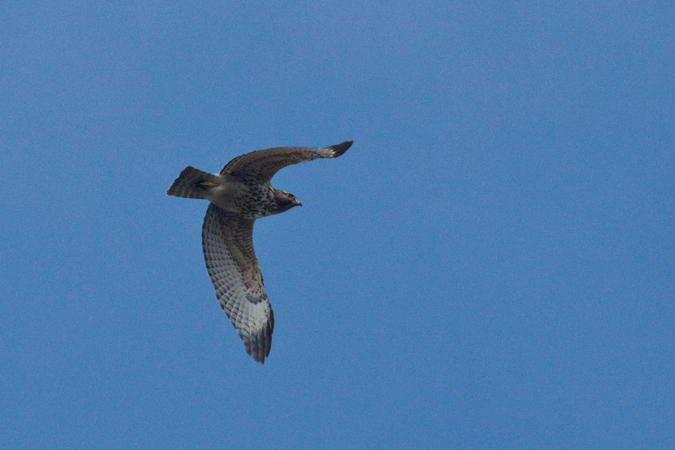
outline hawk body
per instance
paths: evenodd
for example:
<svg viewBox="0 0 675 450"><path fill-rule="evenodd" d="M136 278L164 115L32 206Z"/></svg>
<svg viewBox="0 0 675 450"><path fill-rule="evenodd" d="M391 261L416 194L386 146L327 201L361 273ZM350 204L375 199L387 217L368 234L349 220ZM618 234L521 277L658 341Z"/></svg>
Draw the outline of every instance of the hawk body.
<svg viewBox="0 0 675 450"><path fill-rule="evenodd" d="M286 166L319 158L334 158L342 155L351 146L352 140L324 148L282 147L260 150L238 156L225 165L219 174L212 174L187 166L167 190L168 195L180 197L206 199L210 201L202 228L202 244L207 270L215 289L218 301L243 341L247 353L262 364L270 351L274 320L272 308L264 288L263 279L253 247L252 236L254 221L260 218L286 211L301 204L293 194L271 187L271 180L276 172Z"/></svg>

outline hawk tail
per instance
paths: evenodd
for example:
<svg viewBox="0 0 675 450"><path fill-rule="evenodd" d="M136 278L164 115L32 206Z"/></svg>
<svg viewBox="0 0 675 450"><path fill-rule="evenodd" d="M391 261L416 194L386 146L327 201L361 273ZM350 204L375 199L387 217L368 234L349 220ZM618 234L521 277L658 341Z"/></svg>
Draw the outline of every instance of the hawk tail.
<svg viewBox="0 0 675 450"><path fill-rule="evenodd" d="M171 185L167 191L167 195L179 197L206 199L207 189L219 183L218 176L202 171L188 165L178 176Z"/></svg>

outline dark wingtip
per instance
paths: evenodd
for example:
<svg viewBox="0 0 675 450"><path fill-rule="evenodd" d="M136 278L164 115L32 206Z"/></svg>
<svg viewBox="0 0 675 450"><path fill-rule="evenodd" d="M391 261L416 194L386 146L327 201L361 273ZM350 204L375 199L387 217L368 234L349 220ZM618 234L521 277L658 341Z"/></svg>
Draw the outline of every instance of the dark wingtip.
<svg viewBox="0 0 675 450"><path fill-rule="evenodd" d="M345 153L351 146L353 143L353 141L346 141L339 144L327 147L327 148L333 152L333 157L338 157Z"/></svg>
<svg viewBox="0 0 675 450"><path fill-rule="evenodd" d="M266 357L267 358L271 350L272 339L272 335L274 328L274 315L272 310L270 309L267 323L257 332L257 339L253 342L249 339L240 336L244 342L246 352L257 362L264 365Z"/></svg>

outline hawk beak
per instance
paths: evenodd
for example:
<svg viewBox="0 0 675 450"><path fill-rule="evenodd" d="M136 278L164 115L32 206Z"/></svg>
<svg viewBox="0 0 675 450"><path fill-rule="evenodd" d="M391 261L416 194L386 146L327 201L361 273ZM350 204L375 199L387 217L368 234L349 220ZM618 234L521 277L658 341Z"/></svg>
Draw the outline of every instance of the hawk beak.
<svg viewBox="0 0 675 450"><path fill-rule="evenodd" d="M294 203L295 203L296 206L302 206L302 203L298 200L296 199Z"/></svg>

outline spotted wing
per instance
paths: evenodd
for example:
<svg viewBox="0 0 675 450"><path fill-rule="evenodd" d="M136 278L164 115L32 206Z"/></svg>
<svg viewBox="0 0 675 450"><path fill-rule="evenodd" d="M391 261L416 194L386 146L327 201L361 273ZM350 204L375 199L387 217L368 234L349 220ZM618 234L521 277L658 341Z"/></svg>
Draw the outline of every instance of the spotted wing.
<svg viewBox="0 0 675 450"><path fill-rule="evenodd" d="M230 174L239 177L253 179L261 183L266 183L270 181L276 172L285 167L294 164L319 158L335 158L344 154L354 141L346 141L342 143L324 148L294 147L280 147L254 151L234 158L221 170L220 174Z"/></svg>
<svg viewBox="0 0 675 450"><path fill-rule="evenodd" d="M263 364L270 351L274 320L272 309L263 285L263 279L254 250L252 241L253 221L229 214L213 204L209 204L202 228L202 242L205 261L209 276L214 285L217 299L244 343L246 351L256 361Z"/></svg>

